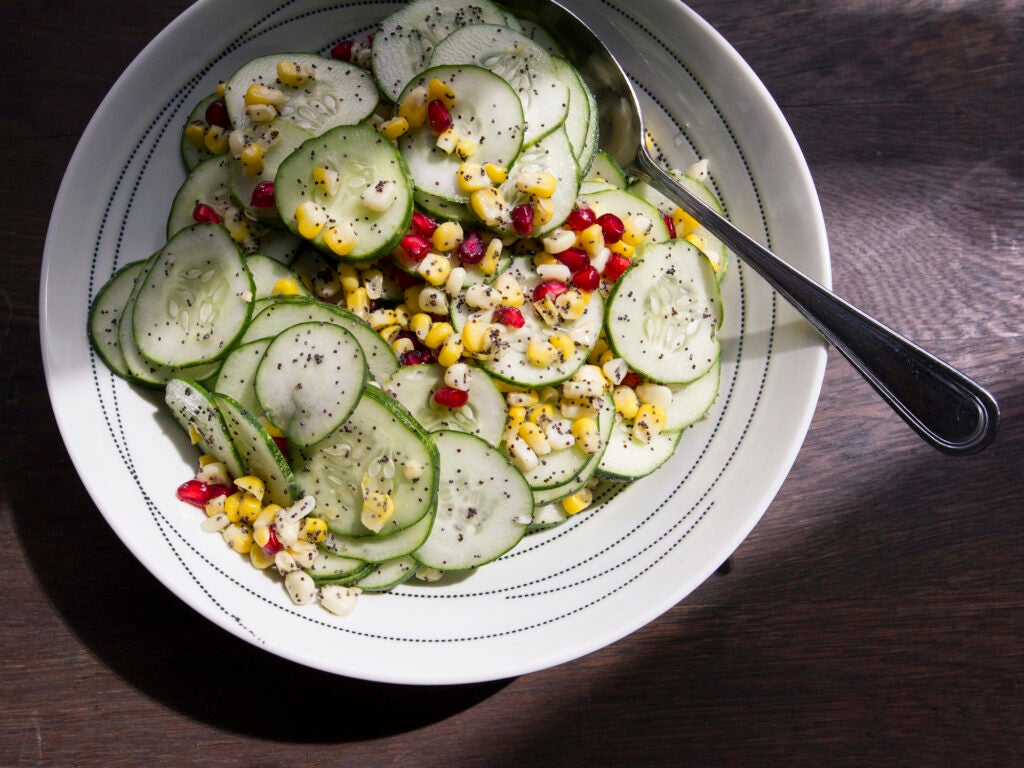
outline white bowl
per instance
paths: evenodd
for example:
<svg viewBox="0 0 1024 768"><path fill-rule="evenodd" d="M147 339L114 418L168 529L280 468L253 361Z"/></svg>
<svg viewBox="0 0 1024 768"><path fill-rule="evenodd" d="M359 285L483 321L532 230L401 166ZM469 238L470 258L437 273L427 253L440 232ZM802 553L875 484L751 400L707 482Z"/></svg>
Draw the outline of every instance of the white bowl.
<svg viewBox="0 0 1024 768"><path fill-rule="evenodd" d="M797 455L816 404L826 360L824 344L756 275L733 261L724 282L723 379L720 397L708 418L688 431L672 461L650 478L622 488L558 528L528 536L513 552L469 577L436 586L410 582L389 594L363 595L354 614L339 619L316 605L293 606L277 579L256 570L199 526L203 513L175 499L175 487L194 472L195 450L162 407L162 397L113 377L88 347L85 322L92 298L114 270L161 247L166 213L185 172L179 155L180 132L190 108L249 56L293 50L327 50L342 38L364 37L395 3L336 0L202 0L169 25L126 70L94 115L69 165L53 212L41 274L41 330L47 383L58 423L74 465L102 514L135 556L172 591L215 624L272 653L321 670L363 679L412 684L447 684L507 678L555 665L607 646L662 614L697 588L738 546L769 505ZM756 76L726 42L690 9L675 0L613 0L601 4L572 0L565 3L601 32L639 87L649 126L674 165L684 167L699 157L709 158L714 185L733 220L818 281L829 284L829 262L821 212L805 162L784 118Z"/></svg>

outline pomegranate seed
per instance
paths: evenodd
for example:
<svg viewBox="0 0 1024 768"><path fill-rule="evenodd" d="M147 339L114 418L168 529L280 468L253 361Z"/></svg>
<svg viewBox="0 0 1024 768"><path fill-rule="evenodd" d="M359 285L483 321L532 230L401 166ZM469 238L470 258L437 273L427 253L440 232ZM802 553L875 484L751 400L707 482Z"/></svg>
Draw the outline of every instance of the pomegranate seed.
<svg viewBox="0 0 1024 768"><path fill-rule="evenodd" d="M613 244L620 241L624 232L624 225L621 219L617 215L610 213L606 213L597 218L597 223L601 226L605 244Z"/></svg>
<svg viewBox="0 0 1024 768"><path fill-rule="evenodd" d="M430 250L432 244L426 238L415 234L408 234L401 240L401 246L412 259L416 261L422 260Z"/></svg>
<svg viewBox="0 0 1024 768"><path fill-rule="evenodd" d="M404 291L405 289L417 284L419 281L416 277L395 266L390 273L390 277L399 288Z"/></svg>
<svg viewBox="0 0 1024 768"><path fill-rule="evenodd" d="M532 295L532 301L537 302L541 301L547 298L554 298L566 292L568 288L565 284L555 280L548 280L537 285L534 289Z"/></svg>
<svg viewBox="0 0 1024 768"><path fill-rule="evenodd" d="M428 104L428 119L433 130L437 134L441 134L452 126L452 118L448 109L441 100L435 99Z"/></svg>
<svg viewBox="0 0 1024 768"><path fill-rule="evenodd" d="M265 180L258 183L252 193L250 203L254 208L271 208L275 206L274 181Z"/></svg>
<svg viewBox="0 0 1024 768"><path fill-rule="evenodd" d="M600 275L597 270L593 265L588 265L572 273L572 281L575 286L581 290L590 291L596 290L600 284Z"/></svg>
<svg viewBox="0 0 1024 768"><path fill-rule="evenodd" d="M275 444L279 450L282 454L287 455L288 451L288 447L287 438L283 436L273 436L272 439Z"/></svg>
<svg viewBox="0 0 1024 768"><path fill-rule="evenodd" d="M214 223L220 223L221 219L212 206L204 203L198 203L193 210L193 219L197 222L201 223L205 222Z"/></svg>
<svg viewBox="0 0 1024 768"><path fill-rule="evenodd" d="M514 328L522 328L526 323L521 311L517 308L509 306L501 305L494 309L493 316L494 321L501 323Z"/></svg>
<svg viewBox="0 0 1024 768"><path fill-rule="evenodd" d="M464 406L468 401L469 392L451 387L445 387L436 391L433 396L435 401L439 404L449 408L458 408Z"/></svg>
<svg viewBox="0 0 1024 768"><path fill-rule="evenodd" d="M223 99L216 99L207 106L204 116L205 120L209 125L219 127L230 131L231 125L225 103Z"/></svg>
<svg viewBox="0 0 1024 768"><path fill-rule="evenodd" d="M400 360L401 366L407 366L433 363L435 360L433 353L425 349L417 349L400 354Z"/></svg>
<svg viewBox="0 0 1024 768"><path fill-rule="evenodd" d="M330 50L330 57L333 59L343 61L351 61L353 46L353 41L341 41Z"/></svg>
<svg viewBox="0 0 1024 768"><path fill-rule="evenodd" d="M566 223L569 228L574 231L582 231L596 222L596 215L592 209L584 207L584 208L577 207L572 210L567 218Z"/></svg>
<svg viewBox="0 0 1024 768"><path fill-rule="evenodd" d="M262 546L264 553L269 556L272 556L283 549L282 545L276 534L275 530L272 526L268 526L268 534L269 534L267 543Z"/></svg>
<svg viewBox="0 0 1024 768"><path fill-rule="evenodd" d="M439 224L433 218L419 211L415 211L412 216L411 228L413 233L424 238L430 238Z"/></svg>
<svg viewBox="0 0 1024 768"><path fill-rule="evenodd" d="M628 258L619 254L612 254L607 261L603 274L606 279L613 282L619 278L631 264L631 260Z"/></svg>
<svg viewBox="0 0 1024 768"><path fill-rule="evenodd" d="M521 204L514 207L511 212L511 218L514 231L518 234L525 237L530 235L533 229L534 213L532 206L528 204Z"/></svg>
<svg viewBox="0 0 1024 768"><path fill-rule="evenodd" d="M667 214L662 216L667 229L670 239L675 239L677 235L676 234L675 223L671 216Z"/></svg>
<svg viewBox="0 0 1024 768"><path fill-rule="evenodd" d="M589 257L582 249L570 248L555 255L555 259L569 268L570 272L574 272L581 269L589 264Z"/></svg>
<svg viewBox="0 0 1024 768"><path fill-rule="evenodd" d="M633 388L636 388L641 382L641 377L636 372L630 371L623 378L620 384Z"/></svg>
<svg viewBox="0 0 1024 768"><path fill-rule="evenodd" d="M485 253L485 249L481 235L475 231L470 231L464 237L458 248L458 253L461 260L464 264L476 264L481 261Z"/></svg>
<svg viewBox="0 0 1024 768"><path fill-rule="evenodd" d="M227 494L230 490L225 486L208 484L199 480L193 479L180 485L177 490L177 498L198 507L203 508L210 499Z"/></svg>

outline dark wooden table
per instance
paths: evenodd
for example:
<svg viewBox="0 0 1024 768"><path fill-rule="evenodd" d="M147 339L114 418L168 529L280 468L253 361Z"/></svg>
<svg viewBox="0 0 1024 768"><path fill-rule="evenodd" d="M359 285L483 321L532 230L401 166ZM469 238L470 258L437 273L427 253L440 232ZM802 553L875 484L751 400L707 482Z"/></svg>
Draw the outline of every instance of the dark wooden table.
<svg viewBox="0 0 1024 768"><path fill-rule="evenodd" d="M1024 61L1024 2L911 0L905 2L698 0L692 4L737 47L774 94L805 151L823 203L837 291L986 383L1001 402L1004 428L994 445L975 458L947 458L920 443L836 354L831 356L820 404L794 469L762 521L721 573L660 619L613 646L561 667L501 683L429 689L376 685L327 676L281 661L232 638L180 603L136 562L103 521L70 467L49 409L38 346L36 296L45 229L62 172L89 117L122 69L187 3L24 2L0 10L4 56L0 403L4 435L0 448L0 766L291 766L708 765L1001 766L1024 765L1024 282Z"/></svg>

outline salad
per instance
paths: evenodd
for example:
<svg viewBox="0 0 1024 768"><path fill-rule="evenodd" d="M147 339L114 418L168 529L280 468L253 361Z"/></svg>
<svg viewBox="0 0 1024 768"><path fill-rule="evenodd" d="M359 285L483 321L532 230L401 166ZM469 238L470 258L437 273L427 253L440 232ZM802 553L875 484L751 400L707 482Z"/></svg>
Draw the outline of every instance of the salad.
<svg viewBox="0 0 1024 768"><path fill-rule="evenodd" d="M559 524L592 505L599 481L637 481L669 460L687 427L703 417L718 395L725 246L644 182L632 180L599 147L597 101L552 34L487 1L413 0L382 21L370 40L345 40L320 53L286 51L249 60L195 106L182 132L182 156L187 174L172 202L162 249L120 268L94 297L88 328L93 348L113 372L138 385L162 389L167 406L200 454L196 473L176 490L179 498L205 511L201 525L258 568L277 571L291 600L347 615L361 592L387 590L415 576L425 581L480 567L509 551L530 531ZM719 210L702 161L676 176Z"/></svg>

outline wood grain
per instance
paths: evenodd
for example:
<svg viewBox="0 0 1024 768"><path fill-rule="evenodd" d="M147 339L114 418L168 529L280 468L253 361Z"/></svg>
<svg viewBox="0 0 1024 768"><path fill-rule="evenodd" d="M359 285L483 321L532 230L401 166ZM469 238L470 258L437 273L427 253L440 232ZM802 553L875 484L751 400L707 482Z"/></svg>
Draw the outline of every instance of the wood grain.
<svg viewBox="0 0 1024 768"><path fill-rule="evenodd" d="M278 659L230 637L178 601L139 565L104 523L68 463L48 405L38 340L38 276L49 210L78 137L119 72L186 3L28 2L5 7L0 33L8 60L3 111L3 284L0 290L0 397L6 426L0 462L0 584L0 766L375 766L648 765L1008 766L1024 764L1024 482L1024 336L1022 158L1024 3L1006 1L909 0L905 2L697 0L692 4L750 63L779 103L807 157L824 208L837 291L986 383L1003 406L1003 431L988 451L965 460L941 456L919 442L841 359L832 354L818 410L792 472L760 524L723 570L672 611L616 645L555 669L492 684L424 689L376 685L323 675ZM342 701L323 719L321 701Z"/></svg>

